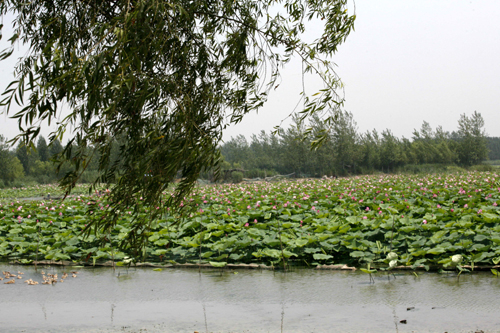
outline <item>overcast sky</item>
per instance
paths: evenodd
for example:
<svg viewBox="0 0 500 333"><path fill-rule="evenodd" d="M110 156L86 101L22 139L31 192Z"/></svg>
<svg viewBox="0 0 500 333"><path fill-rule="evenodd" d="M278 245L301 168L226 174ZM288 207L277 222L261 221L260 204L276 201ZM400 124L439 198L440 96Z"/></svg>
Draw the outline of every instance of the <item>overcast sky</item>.
<svg viewBox="0 0 500 333"><path fill-rule="evenodd" d="M375 129L381 131L388 128L397 136L410 138L414 128L419 129L425 119L434 128L440 125L447 131L457 130L460 113L470 115L475 111L481 113L485 121L487 135L500 137L500 1L427 0L356 0L356 12L355 31L351 33L334 58L338 66L337 71L345 85L345 110L352 112L360 132ZM294 63L295 68L288 68L282 84L258 115L249 115L242 123L235 126L225 133L225 139L241 134L250 135L261 130L270 130L292 111L298 99L297 95L300 91L300 63Z"/></svg>
<svg viewBox="0 0 500 333"><path fill-rule="evenodd" d="M413 129L420 128L424 119L434 128L440 124L447 131L456 130L460 113L470 115L475 111L481 113L486 123L485 130L489 136L500 136L500 0L376 0L356 0L356 16L355 29L333 59L338 66L337 71L345 86L345 110L352 112L360 132L375 129L381 131L388 128L398 137L411 137ZM298 102L301 89L301 63L295 60L284 70L281 84L258 114L248 114L243 122L227 130L224 135L225 140L240 133L249 136L262 130L270 130L288 116ZM12 80L13 60L0 62L0 89ZM17 124L2 114L0 120L0 134L12 138L17 132ZM308 92L313 93L320 83L309 80ZM0 45L4 49L8 33L6 29ZM50 131L46 130L43 133L46 137Z"/></svg>

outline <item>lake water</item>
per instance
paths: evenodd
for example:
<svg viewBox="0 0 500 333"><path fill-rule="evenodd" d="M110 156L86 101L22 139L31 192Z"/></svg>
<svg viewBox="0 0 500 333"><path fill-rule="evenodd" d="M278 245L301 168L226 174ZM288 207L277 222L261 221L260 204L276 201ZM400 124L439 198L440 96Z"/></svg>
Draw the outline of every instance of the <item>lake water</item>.
<svg viewBox="0 0 500 333"><path fill-rule="evenodd" d="M369 276L361 272L323 271L303 269L285 273L266 270L231 270L201 269L168 269L158 272L150 268L132 269L89 268L39 267L36 273L34 266L19 266L0 263L0 271L23 272L22 279L16 279L16 284L0 284L0 332L231 332L477 332L500 332L500 278L496 278L490 273L477 273L461 276L459 280L452 274L420 273L419 278L407 272L388 279L386 274L375 274L375 283L369 283ZM62 275L63 271L78 270L77 278L68 277L64 282L53 285L28 285L22 281L32 279L41 283L41 270L47 273Z"/></svg>

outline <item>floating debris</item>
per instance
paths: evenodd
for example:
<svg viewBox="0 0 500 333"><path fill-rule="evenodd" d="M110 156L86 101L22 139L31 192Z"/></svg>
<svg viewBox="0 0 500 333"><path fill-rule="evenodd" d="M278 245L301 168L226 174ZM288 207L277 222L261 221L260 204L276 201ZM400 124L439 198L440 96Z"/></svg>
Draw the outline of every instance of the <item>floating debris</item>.
<svg viewBox="0 0 500 333"><path fill-rule="evenodd" d="M16 275L11 273L7 271L3 271L2 273L4 276L4 278L8 279L12 277L13 278L17 277Z"/></svg>
<svg viewBox="0 0 500 333"><path fill-rule="evenodd" d="M57 273L55 274L46 273L41 270L43 282L41 284L53 285L59 282L63 283L66 278L68 278L68 272L63 272L61 277L59 278ZM14 284L16 279L23 279L24 272L18 271L16 275L8 271L2 271L3 277L0 277L0 281L11 279L3 283L6 284ZM40 283L32 279L28 279L23 282L29 285L37 285ZM73 278L77 278L78 271L72 271L71 273Z"/></svg>
<svg viewBox="0 0 500 333"><path fill-rule="evenodd" d="M49 274L45 275L42 275L43 280L42 284L54 284L58 282L58 278L57 274Z"/></svg>
<svg viewBox="0 0 500 333"><path fill-rule="evenodd" d="M23 281L29 285L36 285L40 284L38 282L31 279L27 279L29 280Z"/></svg>
<svg viewBox="0 0 500 333"><path fill-rule="evenodd" d="M40 284L51 284L49 285L55 284L58 282L62 282L69 277L68 272L63 272L61 278L56 274L45 273L45 272L41 270L43 282ZM21 280L23 277L24 273L18 270L16 274L14 274L8 271L2 271L3 277L0 277L0 281L12 279L3 283L6 284L14 284L16 279ZM32 286L40 283L32 279L28 279L24 283ZM76 278L78 273L77 271L73 271L70 273L73 278Z"/></svg>

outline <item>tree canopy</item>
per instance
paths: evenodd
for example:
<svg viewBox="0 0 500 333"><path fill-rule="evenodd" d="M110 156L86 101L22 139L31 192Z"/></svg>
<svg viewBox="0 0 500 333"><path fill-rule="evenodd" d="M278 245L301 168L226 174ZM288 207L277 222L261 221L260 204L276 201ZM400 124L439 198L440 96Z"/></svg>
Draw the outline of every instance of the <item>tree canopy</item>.
<svg viewBox="0 0 500 333"><path fill-rule="evenodd" d="M273 176L277 173L284 175L293 174L300 177L342 176L380 172L434 172L438 170L457 170L457 166L468 168L480 164L489 158L494 160L500 149L495 150L495 146L499 146L500 138L488 138L483 128L484 122L480 113L475 112L470 116L463 114L460 117L457 130L452 132L445 131L440 125L433 129L428 122L424 121L420 129L415 129L411 139L396 137L389 128L380 133L375 130L359 133L352 113L344 111L336 112L336 121L329 129L319 117L313 116L308 124L294 117L292 126L278 135L262 132L258 135L253 135L250 142L240 135L225 142L220 148L228 169L236 166L245 170L244 177L249 178ZM327 137L318 149L310 150L311 144L321 133L326 133ZM311 135L304 140L300 140L308 125L312 130Z"/></svg>
<svg viewBox="0 0 500 333"><path fill-rule="evenodd" d="M4 136L0 134L0 187L13 180L20 177L24 174L23 170L23 166L17 157L9 152L9 146Z"/></svg>
<svg viewBox="0 0 500 333"><path fill-rule="evenodd" d="M63 178L62 184L69 192L93 157L92 152L99 151L100 182L108 182L117 167L110 158L112 143L120 137L121 173L111 193L112 206L105 219L90 223L88 228L105 233L114 227L118 211L134 205L140 195L148 206L156 207L146 221L136 218L127 241L134 246L144 241L148 226L167 206L176 210L203 170L216 166L219 160L218 144L225 125L239 122L245 114L262 106L271 90L276 88L281 69L295 55L304 63L304 71L318 74L324 81L324 89L311 96L305 96L301 117L339 107L343 100L336 92L341 85L330 59L353 28L355 16L347 12L347 0L268 0L264 1L202 0L120 0L100 1L44 0L35 1L5 0L0 3L0 16L13 15L13 34L10 38L11 46L0 54L0 59L5 59L13 53L15 43L20 42L28 47L29 52L20 58L14 73L15 79L7 88L1 103L8 113L16 103L22 110L10 116L18 119L21 134L15 139L33 147L40 130L41 120L50 123L57 121L57 128L49 137L49 144L62 137L65 132L72 131L72 137L61 154L61 161L70 161L75 168ZM305 41L303 35L310 20L322 21L324 30L313 41ZM162 201L162 195L179 173L182 179L167 202ZM63 103L70 110L62 114Z"/></svg>

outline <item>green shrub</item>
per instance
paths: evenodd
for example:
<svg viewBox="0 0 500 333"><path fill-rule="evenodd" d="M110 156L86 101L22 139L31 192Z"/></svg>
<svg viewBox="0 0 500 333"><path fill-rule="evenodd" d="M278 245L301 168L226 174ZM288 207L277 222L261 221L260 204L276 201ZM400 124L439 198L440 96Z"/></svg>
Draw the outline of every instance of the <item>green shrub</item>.
<svg viewBox="0 0 500 333"><path fill-rule="evenodd" d="M442 164L408 164L399 169L401 173L420 174L428 174L439 173L447 171L449 166Z"/></svg>
<svg viewBox="0 0 500 333"><path fill-rule="evenodd" d="M493 171L494 169L491 165L481 164L479 165L475 165L470 167L469 170L474 171L480 171L482 172Z"/></svg>
<svg viewBox="0 0 500 333"><path fill-rule="evenodd" d="M15 188L32 186L38 185L38 183L34 177L30 176L25 176L25 177L18 179L17 179L12 182L10 182L8 187L17 187Z"/></svg>
<svg viewBox="0 0 500 333"><path fill-rule="evenodd" d="M83 173L79 181L81 183L92 183L96 180L99 175L99 172L96 170L92 170L88 171L88 170L84 172Z"/></svg>
<svg viewBox="0 0 500 333"><path fill-rule="evenodd" d="M233 183L240 183L243 179L243 173L238 171L233 171L232 174L231 173Z"/></svg>
<svg viewBox="0 0 500 333"><path fill-rule="evenodd" d="M52 183L51 179L52 178L48 176L50 175L37 175L35 178L38 183L41 184L48 184Z"/></svg>
<svg viewBox="0 0 500 333"><path fill-rule="evenodd" d="M467 171L463 168L455 165L451 165L446 167L446 172L449 173L459 173Z"/></svg>
<svg viewBox="0 0 500 333"><path fill-rule="evenodd" d="M500 160L487 160L482 162L483 164L492 165L500 165Z"/></svg>

